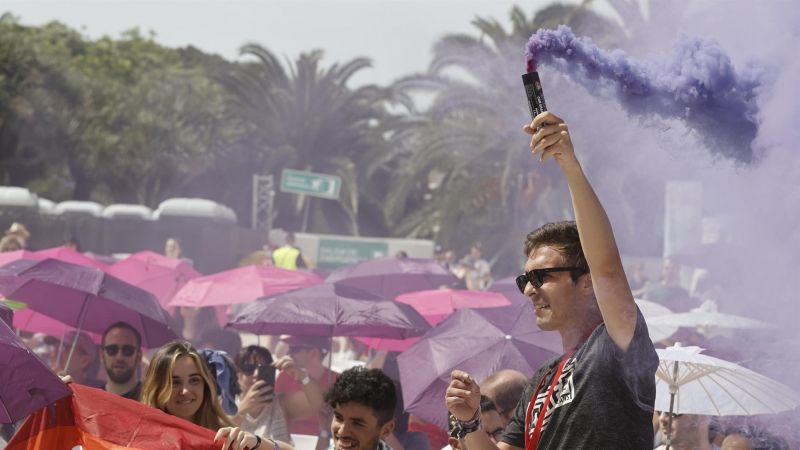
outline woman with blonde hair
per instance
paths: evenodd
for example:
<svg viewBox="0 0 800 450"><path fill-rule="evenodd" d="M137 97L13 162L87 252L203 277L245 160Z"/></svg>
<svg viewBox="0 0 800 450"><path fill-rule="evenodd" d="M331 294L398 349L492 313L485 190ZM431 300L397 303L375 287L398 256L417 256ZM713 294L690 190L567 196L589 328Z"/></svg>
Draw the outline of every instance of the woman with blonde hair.
<svg viewBox="0 0 800 450"><path fill-rule="evenodd" d="M222 450L263 449L292 450L292 447L282 443L264 439L266 445L262 447L262 438L235 427L223 410L218 398L216 383L206 365L204 358L187 341L174 341L161 347L154 356L142 383L141 403L145 404L213 431L217 431L215 442L226 437Z"/></svg>

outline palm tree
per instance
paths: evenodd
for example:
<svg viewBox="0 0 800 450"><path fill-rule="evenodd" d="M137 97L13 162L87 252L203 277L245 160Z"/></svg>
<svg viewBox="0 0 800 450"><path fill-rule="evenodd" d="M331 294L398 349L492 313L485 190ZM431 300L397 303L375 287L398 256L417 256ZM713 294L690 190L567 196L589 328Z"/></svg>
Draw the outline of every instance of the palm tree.
<svg viewBox="0 0 800 450"><path fill-rule="evenodd" d="M359 178L366 160L387 145L377 125L388 116L384 105L391 100L391 91L372 85L351 89L346 85L353 75L370 66L370 60L358 58L340 65L335 64L326 69L319 67L324 53L317 51L301 54L296 62L284 64L269 50L257 44L248 44L241 49L242 54L254 56L258 62L243 65L218 79L233 96L233 111L250 127L262 157L260 171L272 173L279 179L282 169L288 168L337 175L344 180L339 201L318 201L299 195L292 200L288 195L278 196L278 225L297 229L304 216L310 219L312 230L319 232L345 231L359 236L359 213L362 200L371 198L366 178Z"/></svg>
<svg viewBox="0 0 800 450"><path fill-rule="evenodd" d="M480 33L479 37L468 35L450 35L443 38L433 47L434 56L427 73L409 76L398 80L393 88L409 97L419 91L435 95L432 104L423 112L414 111L386 125L395 130L392 136L393 150L386 159L399 165L392 175L384 210L387 222L396 236L433 238L446 247L463 250L476 241L484 240L484 248L494 249L493 260L507 262L506 270L517 270L519 244L527 231L546 222L568 218L570 210L565 188L554 189L563 184L563 176L556 176L553 167L533 164L526 140L520 137L519 124L529 121L529 113L522 91L520 76L524 70L523 44L541 26L556 26L562 22L589 31L608 42L623 40L625 35L620 27L589 10L585 4L574 6L553 5L541 11L531 20L516 6L510 14L512 27L508 32L497 20L478 18L472 23ZM546 77L545 85L554 88L563 81L554 77Z"/></svg>

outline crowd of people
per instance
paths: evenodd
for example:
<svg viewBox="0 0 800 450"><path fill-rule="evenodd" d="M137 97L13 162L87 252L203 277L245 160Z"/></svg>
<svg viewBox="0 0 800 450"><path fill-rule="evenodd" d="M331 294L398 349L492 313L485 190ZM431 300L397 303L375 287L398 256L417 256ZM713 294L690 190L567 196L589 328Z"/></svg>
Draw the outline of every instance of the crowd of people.
<svg viewBox="0 0 800 450"><path fill-rule="evenodd" d="M638 265L625 275L609 220L580 167L563 120L545 112L524 130L532 136L531 147L544 161L552 157L563 170L573 197L576 221L547 224L527 235L524 249L528 257L523 274L516 279L520 292L531 300L539 329L560 333L564 354L545 362L531 378L520 372L503 368L480 382L461 370L453 371L443 404L447 406L447 431L405 411L396 353L371 350L356 340L274 335L265 345L244 345L238 332L220 328L214 308L178 307L174 313L184 337L155 349L143 349L141 333L123 320L107 327L98 346L87 333L68 332L60 337L21 334L27 344L45 359L66 381L101 389L131 401L136 401L217 433L215 439L223 449L292 449L298 436L312 436L318 449L390 450L657 449L788 450L788 442L754 425L710 416L655 411L655 373L659 360L634 296L663 304L689 294L678 284L677 265L665 259L660 283L651 283ZM492 283L491 266L483 257L480 245L476 245L460 260L455 253L436 246L434 258L458 277L461 289L484 290ZM265 248L262 263L293 270L310 267L290 232L283 247ZM0 245L23 249L30 235L22 224L13 224ZM335 358L359 359L361 364L338 373L330 369ZM169 239L164 253L187 262L178 239ZM4 428L5 439L13 435L13 428Z"/></svg>

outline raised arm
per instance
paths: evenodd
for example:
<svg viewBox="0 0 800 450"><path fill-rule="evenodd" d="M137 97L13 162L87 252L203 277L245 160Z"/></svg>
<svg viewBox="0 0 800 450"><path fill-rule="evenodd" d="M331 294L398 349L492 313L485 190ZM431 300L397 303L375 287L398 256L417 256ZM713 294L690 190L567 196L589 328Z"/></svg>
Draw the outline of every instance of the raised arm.
<svg viewBox="0 0 800 450"><path fill-rule="evenodd" d="M576 157L567 126L564 121L550 112L544 112L536 117L531 125L523 127L525 132L533 135L531 142L534 155L540 155L542 163L552 156L564 172L570 191L582 247L589 267L593 289L609 335L622 351L627 351L634 334L637 320L637 309L625 275L624 270L608 216L585 175L579 162ZM548 124L536 132L535 129L544 123Z"/></svg>

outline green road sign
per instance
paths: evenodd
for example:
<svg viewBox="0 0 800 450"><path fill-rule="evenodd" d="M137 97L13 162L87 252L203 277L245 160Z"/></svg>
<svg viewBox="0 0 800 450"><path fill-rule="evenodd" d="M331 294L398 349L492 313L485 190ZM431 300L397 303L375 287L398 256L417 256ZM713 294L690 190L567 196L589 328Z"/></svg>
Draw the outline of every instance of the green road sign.
<svg viewBox="0 0 800 450"><path fill-rule="evenodd" d="M365 260L378 257L384 257L388 255L388 244L380 242L362 242L346 240L320 239L318 248L317 263L318 268L325 270L332 270L342 266L356 263Z"/></svg>
<svg viewBox="0 0 800 450"><path fill-rule="evenodd" d="M284 169L282 175L280 186L280 190L283 192L302 194L330 199L338 199L342 182L341 177L333 175L321 174L309 172Z"/></svg>

